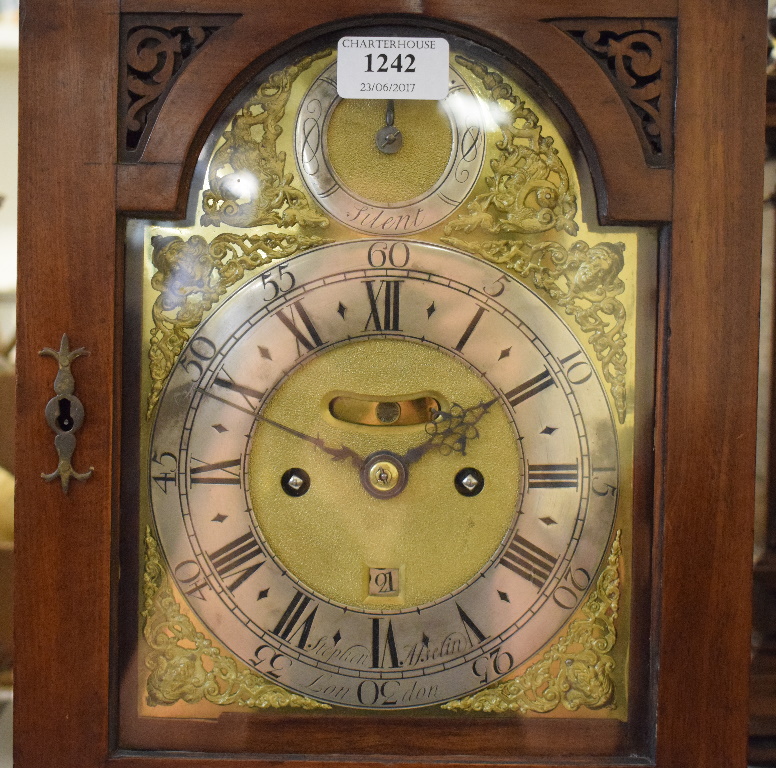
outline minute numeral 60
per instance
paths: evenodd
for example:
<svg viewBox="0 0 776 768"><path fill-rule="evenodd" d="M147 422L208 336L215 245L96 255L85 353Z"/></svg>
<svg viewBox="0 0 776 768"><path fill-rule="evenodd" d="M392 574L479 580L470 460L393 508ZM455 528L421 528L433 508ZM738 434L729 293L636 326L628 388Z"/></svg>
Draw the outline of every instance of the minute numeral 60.
<svg viewBox="0 0 776 768"><path fill-rule="evenodd" d="M369 265L374 268L380 268L389 265L396 268L403 268L408 265L410 258L410 251L409 246L405 243L400 241L396 241L389 244L388 242L374 242L369 248L367 256Z"/></svg>

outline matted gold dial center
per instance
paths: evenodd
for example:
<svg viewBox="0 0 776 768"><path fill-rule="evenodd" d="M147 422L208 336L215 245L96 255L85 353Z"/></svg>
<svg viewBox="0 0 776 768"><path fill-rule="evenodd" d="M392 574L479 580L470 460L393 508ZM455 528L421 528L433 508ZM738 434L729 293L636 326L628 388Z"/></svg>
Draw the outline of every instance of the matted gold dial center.
<svg viewBox="0 0 776 768"><path fill-rule="evenodd" d="M337 449L344 446L363 462L357 468L352 458L337 460L311 442L263 421L256 424L249 459L251 506L268 547L284 568L314 592L347 605L364 607L384 598L368 593L370 568L400 570L400 587L390 605L404 607L421 605L444 597L474 577L497 551L514 520L520 488L518 441L511 421L501 406L490 408L478 426L480 437L467 443L466 456L431 447L429 404L448 412L453 401L471 405L492 400L494 392L483 378L456 358L431 345L400 339L375 338L338 345L294 370L269 399L261 415ZM378 403L421 402L426 417L387 425L376 418L362 418L354 393L367 393L370 415ZM455 475L464 467L477 467L486 478L484 492L466 498L455 488ZM297 497L284 492L280 480L290 468L303 468L310 478L309 491ZM330 408L335 391L338 404L333 415Z"/></svg>

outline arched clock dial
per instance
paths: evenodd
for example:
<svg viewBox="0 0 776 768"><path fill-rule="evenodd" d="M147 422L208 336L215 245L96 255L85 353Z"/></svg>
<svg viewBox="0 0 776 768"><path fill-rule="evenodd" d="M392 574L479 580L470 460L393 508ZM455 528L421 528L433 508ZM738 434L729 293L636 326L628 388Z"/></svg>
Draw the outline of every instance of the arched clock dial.
<svg viewBox="0 0 776 768"><path fill-rule="evenodd" d="M337 96L336 64L332 64L315 79L300 104L294 128L296 161L301 178L318 205L353 230L381 236L402 236L426 230L445 219L463 203L479 178L484 163L486 110L459 71L451 66L449 72L450 89L447 98L440 102L384 99L342 99Z"/></svg>
<svg viewBox="0 0 776 768"><path fill-rule="evenodd" d="M616 432L605 392L583 347L556 313L532 292L494 266L444 247L403 240L365 240L316 248L268 270L236 291L198 328L181 355L162 394L153 430L149 482L154 520L169 569L191 609L239 659L287 688L327 703L364 708L408 708L440 703L473 692L513 671L545 645L570 618L591 585L609 543L616 507L619 470Z"/></svg>

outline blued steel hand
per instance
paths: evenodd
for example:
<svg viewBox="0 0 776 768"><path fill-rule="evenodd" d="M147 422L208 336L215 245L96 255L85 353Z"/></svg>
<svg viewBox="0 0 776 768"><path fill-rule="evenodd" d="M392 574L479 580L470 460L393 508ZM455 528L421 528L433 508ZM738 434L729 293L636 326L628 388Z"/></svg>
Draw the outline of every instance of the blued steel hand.
<svg viewBox="0 0 776 768"><path fill-rule="evenodd" d="M430 438L425 442L408 450L401 458L405 467L417 461L430 451L436 449L445 455L456 452L466 456L466 448L468 441L476 439L479 435L479 431L476 426L479 421L498 399L494 397L491 401L484 402L465 408L457 404L453 404L449 412L435 410L433 419L426 427L426 431Z"/></svg>
<svg viewBox="0 0 776 768"><path fill-rule="evenodd" d="M331 456L334 461L350 460L359 471L362 467L365 461L359 454L343 444L341 448L335 448L328 446L322 438L312 436L269 418L248 408L236 404L205 389L200 388L201 392L216 400L252 416L260 421L301 439L311 443L318 449Z"/></svg>
<svg viewBox="0 0 776 768"><path fill-rule="evenodd" d="M376 135L376 145L379 150L386 154L392 154L398 152L402 145L403 139L401 132L394 125L394 100L390 98L387 102L385 122L385 125L379 129Z"/></svg>

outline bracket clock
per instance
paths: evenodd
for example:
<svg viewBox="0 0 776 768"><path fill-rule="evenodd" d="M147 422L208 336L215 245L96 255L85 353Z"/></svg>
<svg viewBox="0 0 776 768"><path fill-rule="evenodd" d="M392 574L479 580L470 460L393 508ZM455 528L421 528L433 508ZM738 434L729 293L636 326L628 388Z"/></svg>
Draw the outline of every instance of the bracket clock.
<svg viewBox="0 0 776 768"><path fill-rule="evenodd" d="M145 0L29 3L23 16L20 259L16 762L22 768L41 766L285 765L744 766L757 329L764 26L759 2L644 0L622 3L323 2L293 9L280 2Z"/></svg>

